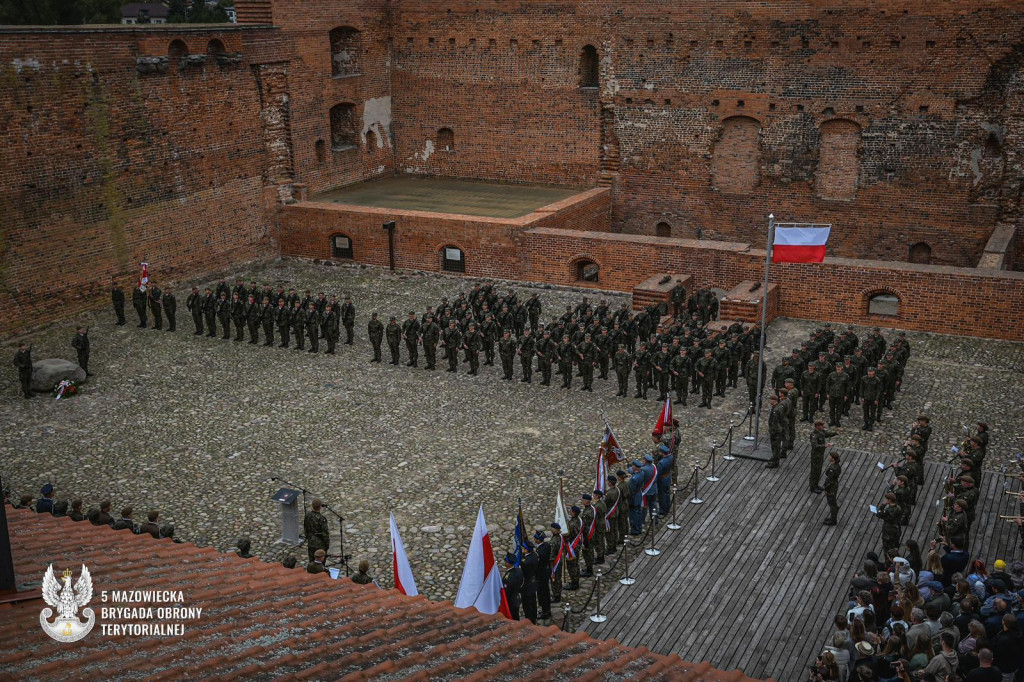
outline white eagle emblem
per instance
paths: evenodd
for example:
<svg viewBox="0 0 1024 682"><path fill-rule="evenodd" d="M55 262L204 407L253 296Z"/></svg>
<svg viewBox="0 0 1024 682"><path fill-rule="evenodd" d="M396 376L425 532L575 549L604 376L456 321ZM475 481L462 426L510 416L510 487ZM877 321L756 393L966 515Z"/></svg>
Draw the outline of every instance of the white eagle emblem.
<svg viewBox="0 0 1024 682"><path fill-rule="evenodd" d="M86 566L82 565L81 574L73 588L71 583L72 573L70 569L63 571L63 586L56 577L51 563L44 575L42 585L42 595L45 602L56 610L57 616L51 624L48 620L55 612L49 608L43 609L40 615L40 623L45 632L55 640L68 643L80 640L90 632L95 623L95 612L86 606L92 598L93 588L90 574ZM86 619L85 624L79 619L78 612L81 607L87 607L81 612Z"/></svg>

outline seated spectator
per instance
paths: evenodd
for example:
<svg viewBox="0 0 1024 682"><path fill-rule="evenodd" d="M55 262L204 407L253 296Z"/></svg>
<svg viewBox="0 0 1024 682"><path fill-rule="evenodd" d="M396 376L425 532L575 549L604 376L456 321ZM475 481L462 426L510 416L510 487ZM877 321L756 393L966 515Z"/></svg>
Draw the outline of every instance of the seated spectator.
<svg viewBox="0 0 1024 682"><path fill-rule="evenodd" d="M53 517L66 517L68 514L68 510L69 504L67 500L61 500L54 503L53 508Z"/></svg>
<svg viewBox="0 0 1024 682"><path fill-rule="evenodd" d="M12 504L12 509L30 509L35 512L35 507L33 504L34 499L32 495L28 494L20 495L19 504Z"/></svg>
<svg viewBox="0 0 1024 682"><path fill-rule="evenodd" d="M42 497L36 502L36 511L39 513L48 513L52 514L53 510L53 504L54 487L51 483L47 483L42 486L41 491Z"/></svg>
<svg viewBox="0 0 1024 682"><path fill-rule="evenodd" d="M358 572L351 577L351 579L354 583L361 584L369 584L373 582L372 578L368 573L370 566L369 560L362 559L358 565Z"/></svg>
<svg viewBox="0 0 1024 682"><path fill-rule="evenodd" d="M156 509L148 513L147 522L140 525L139 534L150 534L155 540L160 537L159 527L157 521L159 517L159 513Z"/></svg>
<svg viewBox="0 0 1024 682"><path fill-rule="evenodd" d="M83 501L79 498L74 498L71 503L71 508L68 516L75 522L85 521L85 517L82 512Z"/></svg>
<svg viewBox="0 0 1024 682"><path fill-rule="evenodd" d="M171 523L166 523L160 526L160 537L163 538L172 539L172 542L177 543L182 543L181 540L174 537L175 531L175 526Z"/></svg>
<svg viewBox="0 0 1024 682"><path fill-rule="evenodd" d="M313 561L309 562L306 567L307 573L314 574L325 573L330 574L324 564L326 557L326 552L322 549L315 550Z"/></svg>
<svg viewBox="0 0 1024 682"><path fill-rule="evenodd" d="M942 634L940 638L941 642L941 649L929 662L923 671L926 675L929 673L936 676L940 680L946 680L948 676L957 672L959 664L955 649L955 641L953 635L947 632Z"/></svg>
<svg viewBox="0 0 1024 682"><path fill-rule="evenodd" d="M125 506L121 512L121 517L113 526L113 530L129 530L136 535L138 532L137 528L132 518L133 514L133 509L129 506Z"/></svg>
<svg viewBox="0 0 1024 682"><path fill-rule="evenodd" d="M296 557L293 555L287 555L282 562L283 568L292 569L296 567L297 561Z"/></svg>
<svg viewBox="0 0 1024 682"><path fill-rule="evenodd" d="M250 538L246 536L240 537L236 543L236 553L239 558L253 558L254 555L250 554L251 546L251 542Z"/></svg>
<svg viewBox="0 0 1024 682"><path fill-rule="evenodd" d="M100 506L95 518L89 518L93 525L101 526L105 525L109 526L113 526L114 520L110 513L112 506L110 500L105 500L100 503Z"/></svg>

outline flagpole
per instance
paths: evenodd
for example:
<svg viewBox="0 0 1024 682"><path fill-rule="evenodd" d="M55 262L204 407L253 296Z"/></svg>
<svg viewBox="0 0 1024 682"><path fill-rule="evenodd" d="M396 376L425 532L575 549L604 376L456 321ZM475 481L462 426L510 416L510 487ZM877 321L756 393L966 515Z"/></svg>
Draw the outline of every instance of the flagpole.
<svg viewBox="0 0 1024 682"><path fill-rule="evenodd" d="M763 371L765 367L764 354L766 332L769 278L774 228L774 214L768 214L769 223L767 239L765 265L765 273L761 299L762 305L761 324L759 344L757 387L754 427L753 451L757 449L759 442L759 427L763 396L762 384L764 380Z"/></svg>

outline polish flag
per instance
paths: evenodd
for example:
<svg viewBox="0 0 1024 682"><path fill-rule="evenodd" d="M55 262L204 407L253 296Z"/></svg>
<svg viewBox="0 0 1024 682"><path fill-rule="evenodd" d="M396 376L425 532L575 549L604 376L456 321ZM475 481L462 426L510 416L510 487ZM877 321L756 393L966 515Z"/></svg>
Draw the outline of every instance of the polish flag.
<svg viewBox="0 0 1024 682"><path fill-rule="evenodd" d="M831 227L779 227L775 228L772 257L772 262L779 263L819 263L823 261L826 253L826 245L830 232Z"/></svg>
<svg viewBox="0 0 1024 682"><path fill-rule="evenodd" d="M511 615L498 566L495 563L494 556L481 504L466 562L458 594L454 603L455 608L465 608L474 607L482 613L489 614L501 613L511 620Z"/></svg>
<svg viewBox="0 0 1024 682"><path fill-rule="evenodd" d="M141 265L142 270L140 278L140 288L142 291L146 291L146 286L149 282L148 271L148 262L142 262Z"/></svg>
<svg viewBox="0 0 1024 682"><path fill-rule="evenodd" d="M392 511L390 515L390 529L393 552L394 587L407 596L417 596L418 592L405 549Z"/></svg>
<svg viewBox="0 0 1024 682"><path fill-rule="evenodd" d="M654 434L660 437L665 431L667 429L671 430L673 427L673 421L671 397L667 397L666 401L660 414L656 425L653 431Z"/></svg>

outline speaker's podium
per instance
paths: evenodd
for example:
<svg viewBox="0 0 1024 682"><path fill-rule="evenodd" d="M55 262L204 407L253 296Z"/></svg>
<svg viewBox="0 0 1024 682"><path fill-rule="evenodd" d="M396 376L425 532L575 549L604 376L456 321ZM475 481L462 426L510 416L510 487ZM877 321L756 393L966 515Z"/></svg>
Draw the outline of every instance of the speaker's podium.
<svg viewBox="0 0 1024 682"><path fill-rule="evenodd" d="M280 488L271 499L279 504L281 515L281 534L280 543L295 545L300 542L299 528L300 523L297 506L299 491L286 488Z"/></svg>

